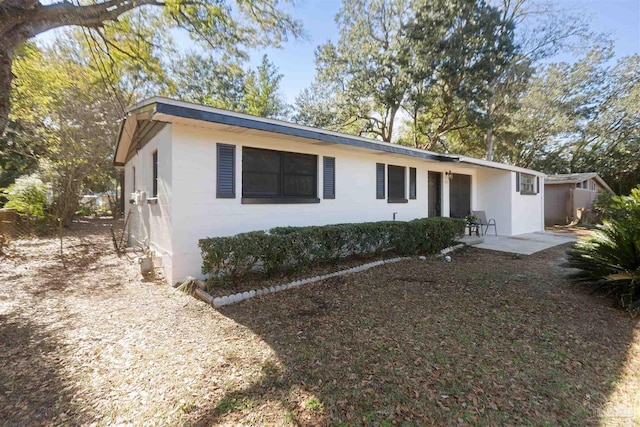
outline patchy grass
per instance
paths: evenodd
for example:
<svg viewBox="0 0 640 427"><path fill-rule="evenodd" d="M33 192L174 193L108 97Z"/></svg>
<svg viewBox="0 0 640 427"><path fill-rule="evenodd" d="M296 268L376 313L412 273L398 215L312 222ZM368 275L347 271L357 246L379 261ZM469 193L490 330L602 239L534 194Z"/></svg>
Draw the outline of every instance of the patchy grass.
<svg viewBox="0 0 640 427"><path fill-rule="evenodd" d="M452 263L413 260L384 266L229 306L219 312L163 284L141 280L136 265L113 254L109 231L111 221L94 220L74 225L65 238L65 270L56 256L57 239L15 240L0 263L0 360L0 420L9 425L123 424L142 425L518 425L640 424L640 328L638 321L613 308L609 300L591 295L566 281L561 264L565 247L554 248L535 255L519 257L471 248L454 254Z"/></svg>

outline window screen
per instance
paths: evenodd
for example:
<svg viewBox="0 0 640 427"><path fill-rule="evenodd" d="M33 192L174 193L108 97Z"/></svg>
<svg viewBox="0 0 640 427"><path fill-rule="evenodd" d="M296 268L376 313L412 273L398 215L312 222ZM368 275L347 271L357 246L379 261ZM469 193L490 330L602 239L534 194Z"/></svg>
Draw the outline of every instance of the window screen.
<svg viewBox="0 0 640 427"><path fill-rule="evenodd" d="M283 197L316 197L316 176L317 160L316 156L304 154L282 152L283 160Z"/></svg>
<svg viewBox="0 0 640 427"><path fill-rule="evenodd" d="M535 176L522 173L520 176L520 194L536 194L536 181Z"/></svg>
<svg viewBox="0 0 640 427"><path fill-rule="evenodd" d="M315 198L317 194L317 156L313 155L243 147L242 178L243 184L242 195L246 198Z"/></svg>
<svg viewBox="0 0 640 427"><path fill-rule="evenodd" d="M390 202L399 201L406 201L405 182L405 172L406 168L404 167L389 165L388 168L388 199Z"/></svg>

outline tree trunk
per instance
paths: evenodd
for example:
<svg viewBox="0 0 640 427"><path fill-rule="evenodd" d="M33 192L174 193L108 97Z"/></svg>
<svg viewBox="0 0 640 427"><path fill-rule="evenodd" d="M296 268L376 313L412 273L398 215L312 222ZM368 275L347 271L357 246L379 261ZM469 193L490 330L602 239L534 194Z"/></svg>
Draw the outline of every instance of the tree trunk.
<svg viewBox="0 0 640 427"><path fill-rule="evenodd" d="M12 69L12 59L9 53L7 52L0 45L0 136L2 136L9 120L10 98L11 87L13 78Z"/></svg>
<svg viewBox="0 0 640 427"><path fill-rule="evenodd" d="M494 148L493 135L493 117L495 106L494 97L493 92L489 98L488 113L488 126L486 136L486 146L487 148L486 157L488 161L493 161Z"/></svg>
<svg viewBox="0 0 640 427"><path fill-rule="evenodd" d="M486 139L487 151L486 155L488 161L493 161L493 153L494 149L493 138L493 122L490 120L488 124L488 127L486 135Z"/></svg>
<svg viewBox="0 0 640 427"><path fill-rule="evenodd" d="M387 133L384 137L383 135L383 140L386 142L391 142L392 137L393 135L394 123L395 119L398 109L396 106L391 109L389 121L387 127Z"/></svg>

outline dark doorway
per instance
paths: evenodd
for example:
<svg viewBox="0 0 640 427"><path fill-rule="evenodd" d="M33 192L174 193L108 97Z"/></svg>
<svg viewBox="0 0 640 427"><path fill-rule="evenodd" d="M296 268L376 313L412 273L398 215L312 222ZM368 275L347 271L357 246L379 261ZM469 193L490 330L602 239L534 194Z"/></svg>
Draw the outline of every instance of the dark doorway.
<svg viewBox="0 0 640 427"><path fill-rule="evenodd" d="M471 196L471 175L456 174L452 174L452 178L450 182L450 217L455 218L463 218L470 214Z"/></svg>
<svg viewBox="0 0 640 427"><path fill-rule="evenodd" d="M438 172L428 172L428 217L439 217L442 215L441 210L442 176L442 174Z"/></svg>

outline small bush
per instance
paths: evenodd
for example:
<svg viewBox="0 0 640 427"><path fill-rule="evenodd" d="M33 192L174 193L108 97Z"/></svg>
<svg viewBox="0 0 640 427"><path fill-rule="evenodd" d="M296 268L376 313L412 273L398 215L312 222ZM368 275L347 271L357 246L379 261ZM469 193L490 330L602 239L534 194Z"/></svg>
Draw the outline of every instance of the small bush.
<svg viewBox="0 0 640 427"><path fill-rule="evenodd" d="M602 220L610 218L611 208L614 203L613 198L616 196L605 190L600 190L598 194L592 205L592 209L598 220L602 221Z"/></svg>
<svg viewBox="0 0 640 427"><path fill-rule="evenodd" d="M93 215L93 210L88 206L80 206L75 212L75 216L88 217Z"/></svg>
<svg viewBox="0 0 640 427"><path fill-rule="evenodd" d="M4 208L11 208L15 209L18 215L33 219L41 219L46 217L46 211L45 209L47 201L46 194L46 186L36 173L32 175L24 176L19 178L7 188L2 191L7 200Z"/></svg>
<svg viewBox="0 0 640 427"><path fill-rule="evenodd" d="M450 245L456 237L463 234L465 225L463 220L447 218L427 218L404 222L378 222L302 227L278 227L265 232L261 231L239 234L235 236L202 239L199 243L203 259L202 273L208 274L213 281L235 283L255 269L261 268L267 275L294 271L299 272L307 270L313 264L338 262L342 258L353 255L372 256L388 252L406 255L434 253Z"/></svg>
<svg viewBox="0 0 640 427"><path fill-rule="evenodd" d="M630 196L614 196L609 214L610 219L597 228L596 232L593 236L580 240L568 253L569 262L571 266L583 270L575 277L580 281L592 284L596 290L600 290L617 298L620 305L629 309L640 308L640 187L633 190Z"/></svg>

